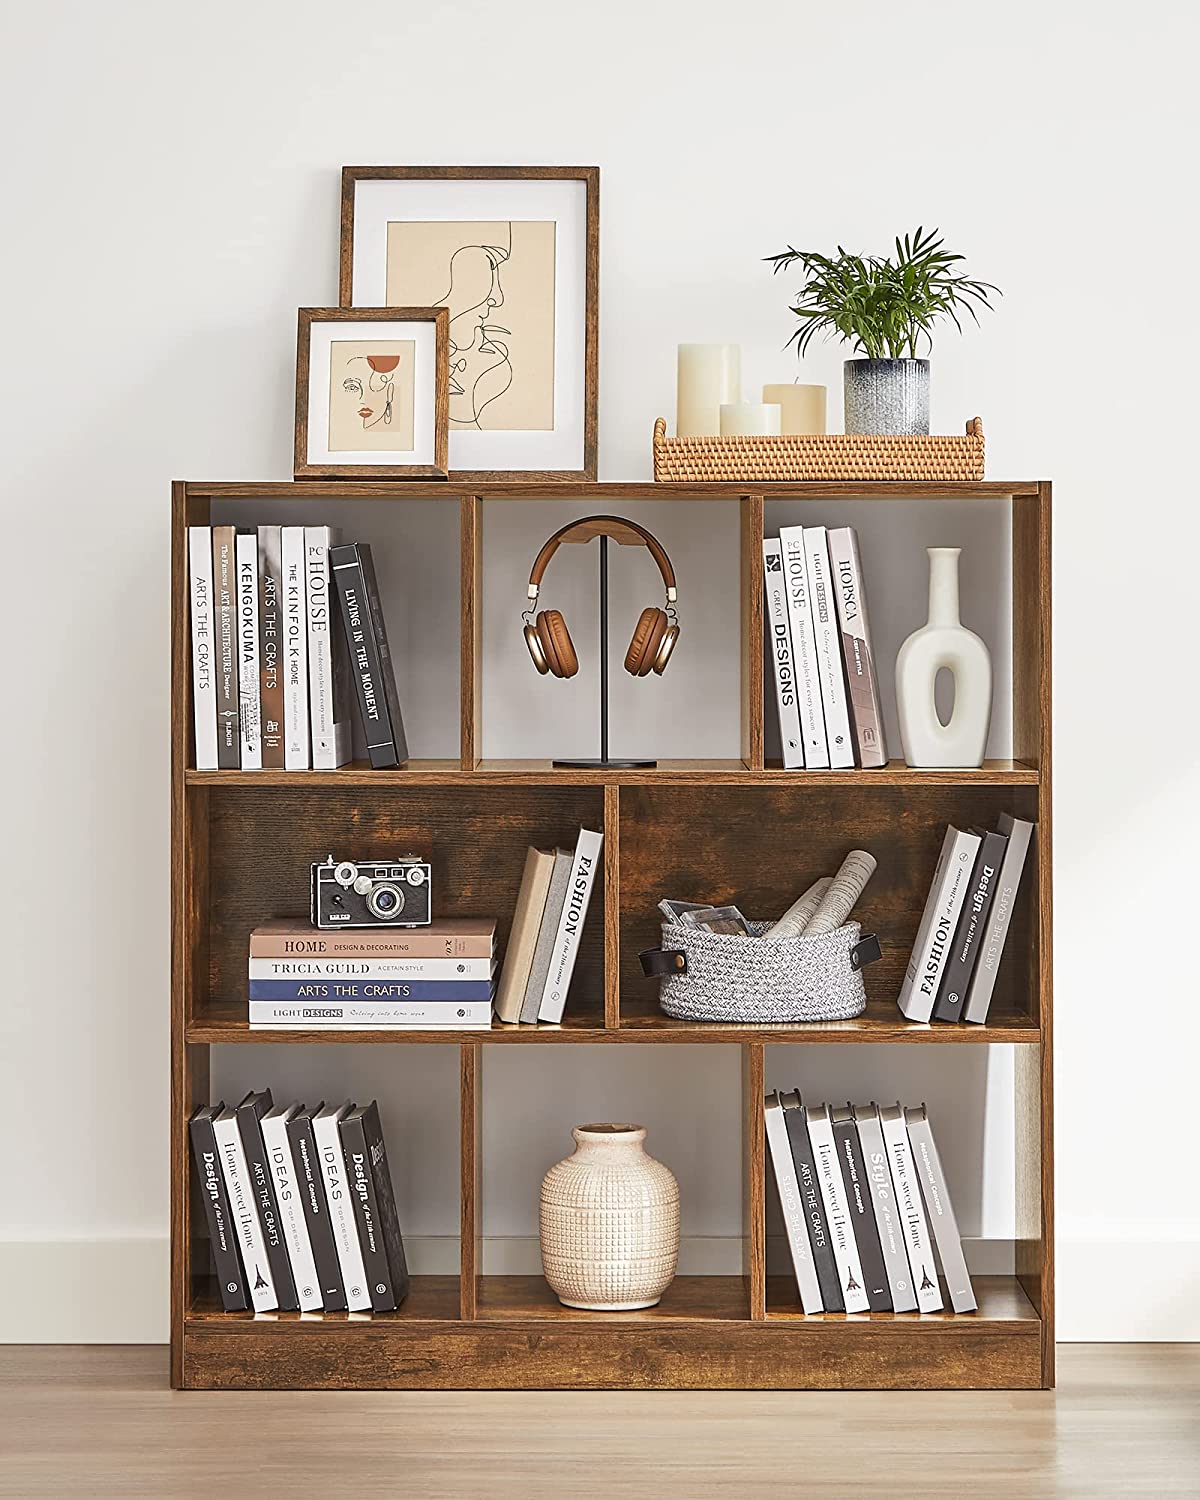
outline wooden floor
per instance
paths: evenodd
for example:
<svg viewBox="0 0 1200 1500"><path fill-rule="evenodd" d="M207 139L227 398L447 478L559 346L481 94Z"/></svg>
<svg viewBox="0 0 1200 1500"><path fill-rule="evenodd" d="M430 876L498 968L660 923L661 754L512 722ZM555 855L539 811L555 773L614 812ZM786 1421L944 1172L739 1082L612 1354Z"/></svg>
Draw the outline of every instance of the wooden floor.
<svg viewBox="0 0 1200 1500"><path fill-rule="evenodd" d="M1060 1346L1058 1392L980 1393L173 1393L167 1389L167 1351L158 1348L0 1347L0 1496L112 1496L183 1500L220 1495L372 1493L413 1497L520 1497L524 1500L747 1497L771 1483L781 1495L1019 1498L1200 1496L1200 1345Z"/></svg>

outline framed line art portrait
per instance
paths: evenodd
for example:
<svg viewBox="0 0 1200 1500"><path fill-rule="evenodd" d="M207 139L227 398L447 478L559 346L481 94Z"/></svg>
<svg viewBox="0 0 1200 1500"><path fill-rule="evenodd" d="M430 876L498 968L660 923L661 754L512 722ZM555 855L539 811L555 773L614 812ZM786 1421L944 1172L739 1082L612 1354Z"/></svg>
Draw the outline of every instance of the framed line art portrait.
<svg viewBox="0 0 1200 1500"><path fill-rule="evenodd" d="M294 477L379 478L447 478L449 314L444 307L405 307L401 308L301 308L298 317Z"/></svg>
<svg viewBox="0 0 1200 1500"><path fill-rule="evenodd" d="M597 462L599 171L596 167L344 167L342 177L340 299L344 307L420 305L445 308L449 316L449 465L452 480L469 483L510 479L560 481L595 479Z"/></svg>

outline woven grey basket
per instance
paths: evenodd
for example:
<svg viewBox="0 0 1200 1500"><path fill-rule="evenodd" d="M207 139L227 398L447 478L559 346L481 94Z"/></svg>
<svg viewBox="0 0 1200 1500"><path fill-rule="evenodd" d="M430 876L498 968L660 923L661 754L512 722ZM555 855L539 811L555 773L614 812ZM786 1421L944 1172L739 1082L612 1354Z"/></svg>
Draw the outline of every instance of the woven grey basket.
<svg viewBox="0 0 1200 1500"><path fill-rule="evenodd" d="M769 932L772 922L750 922L755 937L720 934L664 922L662 949L685 954L687 971L668 975L661 984L660 1007L675 1019L743 1024L768 1024L846 1020L862 1014L867 1002L862 974L853 966L851 954L860 940L861 926L853 921L826 935L771 940L760 936Z"/></svg>

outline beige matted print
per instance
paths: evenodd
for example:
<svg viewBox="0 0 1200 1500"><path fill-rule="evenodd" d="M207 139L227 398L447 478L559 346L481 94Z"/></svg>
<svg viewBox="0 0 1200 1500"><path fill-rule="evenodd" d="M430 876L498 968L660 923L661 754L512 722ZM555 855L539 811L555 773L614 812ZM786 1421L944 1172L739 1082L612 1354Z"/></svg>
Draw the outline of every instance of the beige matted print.
<svg viewBox="0 0 1200 1500"><path fill-rule="evenodd" d="M410 452L414 449L415 340L334 340L330 347L329 420L329 452L363 451Z"/></svg>
<svg viewBox="0 0 1200 1500"><path fill-rule="evenodd" d="M388 223L385 301L390 306L444 306L449 309L450 373L449 429L472 428L485 431L552 430L554 426L555 221L413 222Z"/></svg>

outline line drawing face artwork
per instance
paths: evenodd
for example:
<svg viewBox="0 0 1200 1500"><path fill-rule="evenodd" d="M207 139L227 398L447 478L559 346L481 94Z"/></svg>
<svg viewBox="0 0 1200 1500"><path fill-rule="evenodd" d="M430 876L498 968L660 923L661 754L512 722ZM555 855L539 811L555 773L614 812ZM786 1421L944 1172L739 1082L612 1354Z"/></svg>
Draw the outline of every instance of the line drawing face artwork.
<svg viewBox="0 0 1200 1500"><path fill-rule="evenodd" d="M329 403L329 451L408 452L414 448L414 396L415 340L336 341L330 344Z"/></svg>
<svg viewBox="0 0 1200 1500"><path fill-rule="evenodd" d="M437 306L449 309L450 396L449 415L451 430L552 430L554 425L554 283L555 225L553 221L421 222L397 221L388 224L386 298L389 306Z"/></svg>

